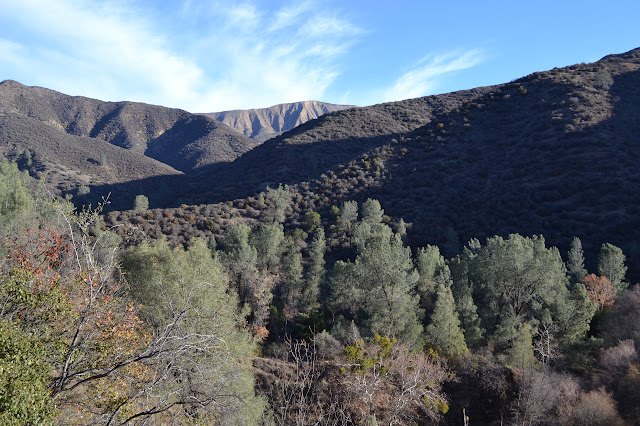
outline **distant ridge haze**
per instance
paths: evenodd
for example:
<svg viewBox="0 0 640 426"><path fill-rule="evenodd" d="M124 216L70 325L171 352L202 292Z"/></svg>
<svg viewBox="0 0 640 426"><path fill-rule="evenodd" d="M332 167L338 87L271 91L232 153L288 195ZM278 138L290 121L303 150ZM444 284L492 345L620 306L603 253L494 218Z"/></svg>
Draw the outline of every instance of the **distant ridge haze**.
<svg viewBox="0 0 640 426"><path fill-rule="evenodd" d="M204 113L203 115L213 118L241 132L246 136L260 143L294 128L299 125L328 113L357 107L353 105L339 105L315 101L298 102L279 104L267 108Z"/></svg>

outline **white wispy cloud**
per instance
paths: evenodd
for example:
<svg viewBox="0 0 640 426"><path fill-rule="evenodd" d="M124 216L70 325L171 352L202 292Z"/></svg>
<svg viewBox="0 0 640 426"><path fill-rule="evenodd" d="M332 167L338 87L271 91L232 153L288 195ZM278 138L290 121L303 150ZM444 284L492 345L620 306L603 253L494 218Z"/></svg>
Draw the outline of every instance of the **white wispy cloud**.
<svg viewBox="0 0 640 426"><path fill-rule="evenodd" d="M437 55L430 55L426 56L419 61L416 66L396 79L393 85L384 91L383 99L387 101L401 100L423 96L433 93L437 89L441 78L447 74L457 71L464 70L475 66L485 61L486 57L484 51L477 49L450 52L445 54Z"/></svg>
<svg viewBox="0 0 640 426"><path fill-rule="evenodd" d="M133 1L111 0L99 2L88 0L0 0L0 25L9 25L15 38L8 36L0 41L0 58L0 69L11 70L30 82L73 94L79 94L106 100L134 100L182 108L195 112L266 106L276 103L320 98L339 73L337 58L347 52L362 31L348 21L323 10L321 3L309 0L272 11L260 8L260 3L247 2L234 4L186 0L175 6L175 16L160 16L147 5ZM2 75L0 79L17 77Z"/></svg>

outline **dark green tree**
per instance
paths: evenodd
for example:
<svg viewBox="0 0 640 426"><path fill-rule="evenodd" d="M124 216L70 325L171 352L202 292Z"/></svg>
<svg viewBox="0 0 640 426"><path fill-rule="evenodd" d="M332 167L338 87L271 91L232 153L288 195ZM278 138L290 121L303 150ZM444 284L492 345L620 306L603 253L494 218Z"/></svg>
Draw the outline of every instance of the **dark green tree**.
<svg viewBox="0 0 640 426"><path fill-rule="evenodd" d="M303 277L302 258L299 247L294 244L290 244L285 255L282 269L283 281L281 288L282 298L285 306L283 311L287 317L291 318L302 310L302 298L304 282Z"/></svg>
<svg viewBox="0 0 640 426"><path fill-rule="evenodd" d="M437 246L427 245L427 247L418 249L416 260L416 266L419 276L417 291L420 297L420 306L428 314L433 308L437 286L440 284L451 285L451 275L447 265Z"/></svg>
<svg viewBox="0 0 640 426"><path fill-rule="evenodd" d="M426 333L427 339L441 349L444 354L449 357L456 356L466 353L468 349L466 345L463 333L460 327L460 321L455 308L455 303L451 288L441 283L437 289L437 297L433 312L430 317L430 323L426 328Z"/></svg>
<svg viewBox="0 0 640 426"><path fill-rule="evenodd" d="M324 229L321 227L317 229L312 241L309 256L309 264L306 276L306 286L303 292L301 302L301 311L307 314L316 309L319 305L318 301L320 294L321 287L325 279L326 272L325 269L325 258L326 242Z"/></svg>
<svg viewBox="0 0 640 426"><path fill-rule="evenodd" d="M280 260L283 249L283 244L285 239L283 230L280 226L269 224L261 226L252 233L249 240L251 245L257 250L258 260L258 268L262 271L276 272L280 264Z"/></svg>
<svg viewBox="0 0 640 426"><path fill-rule="evenodd" d="M286 212L290 206L292 201L292 195L289 186L280 184L277 189L267 188L267 199L270 199L271 205L263 211L264 217L264 222L268 224L280 224L284 223Z"/></svg>
<svg viewBox="0 0 640 426"><path fill-rule="evenodd" d="M404 246L399 235L393 235L389 238L384 234L375 234L368 241L354 262L337 262L332 273L331 285L333 305L334 309L347 311L362 310L365 314L355 322L363 328L366 335L371 336L376 333L395 337L409 345L418 343L422 330L421 321L424 312L419 308L419 298L415 290L418 279L418 275L413 266L410 249Z"/></svg>
<svg viewBox="0 0 640 426"><path fill-rule="evenodd" d="M616 292L616 298L628 287L628 283L624 281L626 275L627 267L625 263L626 258L621 249L613 244L607 243L603 243L598 256L598 274L607 277L611 282Z"/></svg>
<svg viewBox="0 0 640 426"><path fill-rule="evenodd" d="M578 237L574 237L571 244L567 259L566 266L570 279L573 284L580 282L587 274L587 271L584 267L584 256L581 241Z"/></svg>
<svg viewBox="0 0 640 426"><path fill-rule="evenodd" d="M338 228L343 232L350 233L358 218L358 205L356 201L345 201L342 206L338 218Z"/></svg>
<svg viewBox="0 0 640 426"><path fill-rule="evenodd" d="M361 213L362 221L367 223L372 226L382 223L384 212L378 200L369 198L362 204Z"/></svg>
<svg viewBox="0 0 640 426"><path fill-rule="evenodd" d="M14 222L26 218L36 202L29 189L29 176L19 171L16 163L3 160L0 163L0 228Z"/></svg>
<svg viewBox="0 0 640 426"><path fill-rule="evenodd" d="M511 345L507 351L507 364L523 369L531 367L536 364L536 359L533 351L532 326L526 322L519 325L514 339L512 340Z"/></svg>
<svg viewBox="0 0 640 426"><path fill-rule="evenodd" d="M310 211L306 212L302 220L304 225L307 232L312 232L321 225L321 218L320 214L314 211L310 210Z"/></svg>
<svg viewBox="0 0 640 426"><path fill-rule="evenodd" d="M480 318L478 314L478 310L473 298L473 291L472 284L468 279L468 262L466 256L457 256L448 262L452 278L452 291L456 304L456 309L459 315L466 343L471 348L479 347L483 340L484 330L481 326Z"/></svg>

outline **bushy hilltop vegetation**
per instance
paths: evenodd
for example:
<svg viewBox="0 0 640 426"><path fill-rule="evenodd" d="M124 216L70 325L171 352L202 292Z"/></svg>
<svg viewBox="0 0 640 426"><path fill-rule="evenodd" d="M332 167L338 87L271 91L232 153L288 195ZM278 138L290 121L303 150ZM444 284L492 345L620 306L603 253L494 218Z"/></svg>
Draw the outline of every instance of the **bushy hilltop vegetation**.
<svg viewBox="0 0 640 426"><path fill-rule="evenodd" d="M184 174L143 179L119 185L90 186L72 199L82 204L109 192L115 205L121 197L135 209L73 212L68 202L38 195L38 185L11 163L0 163L0 224L4 241L0 274L3 330L0 382L4 422L139 424L198 422L220 424L460 424L462 415L477 424L640 424L640 328L640 285L633 286L637 275L637 177L633 160L637 156L640 50L598 61L535 74L503 85L327 114L249 151L231 163L202 167ZM28 155L17 156L20 168L28 168Z"/></svg>

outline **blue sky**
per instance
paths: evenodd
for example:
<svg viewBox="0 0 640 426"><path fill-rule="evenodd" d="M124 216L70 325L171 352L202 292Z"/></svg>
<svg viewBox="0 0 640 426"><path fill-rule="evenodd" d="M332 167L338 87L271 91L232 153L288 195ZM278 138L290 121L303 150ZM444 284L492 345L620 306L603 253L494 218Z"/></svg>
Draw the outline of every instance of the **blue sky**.
<svg viewBox="0 0 640 426"><path fill-rule="evenodd" d="M284 1L130 0L0 0L0 80L11 79L68 93L111 101L130 100L201 112L265 107L280 103L314 99L333 103L367 105L506 82L534 72L584 62L592 62L609 53L621 53L640 46L640 0L535 1L388 1L310 0Z"/></svg>

